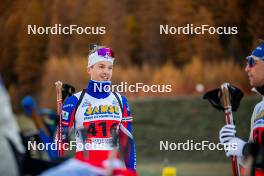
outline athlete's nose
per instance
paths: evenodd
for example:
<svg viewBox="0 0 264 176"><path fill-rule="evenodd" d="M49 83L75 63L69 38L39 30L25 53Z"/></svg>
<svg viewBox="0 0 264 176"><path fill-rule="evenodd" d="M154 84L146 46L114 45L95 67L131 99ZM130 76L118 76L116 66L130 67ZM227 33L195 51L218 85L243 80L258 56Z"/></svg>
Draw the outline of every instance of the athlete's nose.
<svg viewBox="0 0 264 176"><path fill-rule="evenodd" d="M109 75L110 72L108 68L105 68L103 71L104 74Z"/></svg>
<svg viewBox="0 0 264 176"><path fill-rule="evenodd" d="M245 72L246 70L247 74L250 70L250 68L248 64L247 64L245 68Z"/></svg>

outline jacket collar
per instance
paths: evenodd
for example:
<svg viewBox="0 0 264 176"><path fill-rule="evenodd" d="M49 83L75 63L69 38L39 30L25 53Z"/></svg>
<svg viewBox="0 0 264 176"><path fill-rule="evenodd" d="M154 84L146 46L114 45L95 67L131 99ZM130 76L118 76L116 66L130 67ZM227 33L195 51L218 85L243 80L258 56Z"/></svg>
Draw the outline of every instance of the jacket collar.
<svg viewBox="0 0 264 176"><path fill-rule="evenodd" d="M111 91L110 90L111 81L101 81L89 80L88 84L87 85L86 92L90 95L95 98L102 99L100 98L105 98L109 96Z"/></svg>

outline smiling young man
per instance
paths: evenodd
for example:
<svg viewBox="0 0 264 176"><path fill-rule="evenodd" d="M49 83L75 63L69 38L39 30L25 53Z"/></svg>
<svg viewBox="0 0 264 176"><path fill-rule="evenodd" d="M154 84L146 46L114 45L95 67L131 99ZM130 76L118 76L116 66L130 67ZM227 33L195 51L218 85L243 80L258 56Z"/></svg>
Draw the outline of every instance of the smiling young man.
<svg viewBox="0 0 264 176"><path fill-rule="evenodd" d="M117 130L119 138L120 148L122 152L124 162L127 168L136 172L136 161L135 146L132 134L132 119L127 99L119 94L109 90L112 75L114 59L114 53L110 48L97 46L88 56L88 61L87 72L90 77L86 89L67 98L64 103L62 109L62 130L64 137L71 128L75 131L76 145L82 146L86 143L85 148L77 147L75 157L76 159L94 164L95 165L99 164L108 159L109 153L113 150L112 141L112 137L111 130Z"/></svg>
<svg viewBox="0 0 264 176"><path fill-rule="evenodd" d="M257 104L254 109L251 120L251 128L249 140L250 141L246 142L234 136L236 132L234 125L226 125L220 130L219 135L220 143L231 146L232 144L236 144L236 149L230 149L226 151L226 156L237 156L239 161L242 166L245 164L243 160L247 150L248 143L253 143L257 146L264 146L264 98ZM245 69L249 77L250 85L256 89L262 96L264 96L264 44L260 44L260 45L256 47L253 51L250 56L247 57L247 65ZM257 176L264 175L264 171L262 167L259 167L253 164L253 171L252 175Z"/></svg>

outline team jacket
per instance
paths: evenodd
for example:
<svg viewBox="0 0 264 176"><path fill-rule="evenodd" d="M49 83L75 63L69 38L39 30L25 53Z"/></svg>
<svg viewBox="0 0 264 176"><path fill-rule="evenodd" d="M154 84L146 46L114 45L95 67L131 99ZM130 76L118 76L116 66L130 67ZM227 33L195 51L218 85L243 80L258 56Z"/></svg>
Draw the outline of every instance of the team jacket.
<svg viewBox="0 0 264 176"><path fill-rule="evenodd" d="M258 145L264 144L264 137L263 139L264 133L264 99L263 97L262 101L257 104L254 109L251 119L251 129L250 133L249 142L253 142ZM254 171L253 175L256 176L262 176L264 175L264 171L262 168L254 167Z"/></svg>
<svg viewBox="0 0 264 176"><path fill-rule="evenodd" d="M78 109L76 109L77 102L81 95L81 91L67 98L64 102L62 109L62 130L63 134L67 133L70 130L74 130L75 134L76 144L83 144L85 139L86 152L83 148L77 148L75 157L80 160L87 161L96 161L100 162L106 160L110 151L113 149L112 144L112 139L110 133L112 129L118 129L120 146L126 167L133 170L136 170L136 157L135 146L132 134L132 119L129 105L127 99L119 94L118 95L123 107L123 112L117 99L112 92L102 90L98 89L106 86L110 86L110 82L99 82L90 80L87 86L86 91ZM85 135L81 129L85 129Z"/></svg>
<svg viewBox="0 0 264 176"><path fill-rule="evenodd" d="M264 142L262 138L263 135L264 137L264 99L256 105L253 112L251 120L251 132L249 140L251 142L253 142L261 144L261 143L263 144Z"/></svg>

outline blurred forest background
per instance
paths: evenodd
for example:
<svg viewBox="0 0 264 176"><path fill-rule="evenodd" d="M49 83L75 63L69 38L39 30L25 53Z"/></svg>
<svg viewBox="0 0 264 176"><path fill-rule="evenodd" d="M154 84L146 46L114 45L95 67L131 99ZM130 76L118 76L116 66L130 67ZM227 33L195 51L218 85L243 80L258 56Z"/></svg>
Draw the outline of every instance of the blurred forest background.
<svg viewBox="0 0 264 176"><path fill-rule="evenodd" d="M1 42L0 53L0 72L6 86L11 94L14 107L17 111L21 97L28 94L35 95L43 106L55 108L56 104L55 89L54 82L59 79L74 85L78 90L85 86L89 77L85 71L87 62L88 48L90 43L96 42L113 48L116 58L113 80L114 84L124 80L129 83L142 82L146 84L171 84L173 89L171 93L150 94L142 93L127 94L131 97L185 95L196 94L195 87L200 82L207 89L217 86L223 82L228 81L248 91L249 87L246 74L244 70L245 62L244 57L249 55L257 39L263 37L264 25L262 21L264 14L264 1L258 0L249 1L245 0L216 0L212 1L204 0L147 0L143 1L137 0L109 1L99 0L78 0L74 1L68 0L48 0L44 1L36 0L2 0L0 4L0 23L1 29L0 38ZM189 23L198 26L205 24L212 26L238 26L238 35L159 35L159 25L166 24L173 26L185 26ZM66 26L73 24L81 26L106 26L106 35L27 35L27 28L28 24L40 26L52 26L57 23Z"/></svg>

